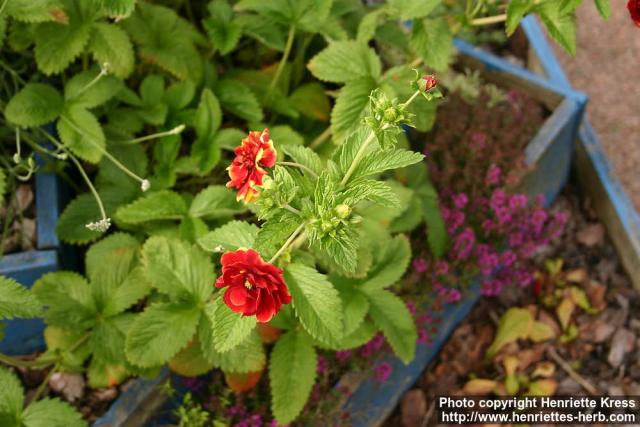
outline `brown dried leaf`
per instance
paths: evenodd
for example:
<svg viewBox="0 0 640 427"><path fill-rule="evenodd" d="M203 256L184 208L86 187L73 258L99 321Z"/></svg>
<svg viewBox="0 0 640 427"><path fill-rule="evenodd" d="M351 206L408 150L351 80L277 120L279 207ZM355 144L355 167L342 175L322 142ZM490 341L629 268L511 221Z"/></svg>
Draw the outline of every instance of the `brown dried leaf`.
<svg viewBox="0 0 640 427"><path fill-rule="evenodd" d="M496 386L497 382L493 380L476 378L469 381L465 384L463 390L466 394L470 395L474 395L481 396L486 395L492 392Z"/></svg>
<svg viewBox="0 0 640 427"><path fill-rule="evenodd" d="M604 227L599 223L593 223L586 226L576 233L576 240L583 245L588 247L592 247L599 244L603 242L605 233Z"/></svg>

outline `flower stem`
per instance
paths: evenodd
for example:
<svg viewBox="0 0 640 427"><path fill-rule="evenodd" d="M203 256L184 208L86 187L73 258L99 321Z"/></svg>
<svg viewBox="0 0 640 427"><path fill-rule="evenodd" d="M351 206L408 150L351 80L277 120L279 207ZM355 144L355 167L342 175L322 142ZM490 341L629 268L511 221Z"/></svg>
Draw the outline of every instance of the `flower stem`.
<svg viewBox="0 0 640 427"><path fill-rule="evenodd" d="M299 163L295 162L282 161L277 163L284 166L289 166L296 167L303 170L311 175L315 178L318 178L318 175L312 170L306 166Z"/></svg>
<svg viewBox="0 0 640 427"><path fill-rule="evenodd" d="M330 126L328 126L323 132L310 143L308 147L312 149L314 149L320 146L331 136L332 132L332 130Z"/></svg>
<svg viewBox="0 0 640 427"><path fill-rule="evenodd" d="M45 378L39 386L36 391L32 396L29 402L29 403L37 401L40 398L49 382L52 376L58 368L58 367L57 363L53 368L50 369Z"/></svg>
<svg viewBox="0 0 640 427"><path fill-rule="evenodd" d="M340 183L340 187L343 187L348 181L351 176L354 172L360 161L364 155L366 150L370 143L374 140L375 136L375 132L371 131L367 138L363 143L356 154L349 168ZM385 125L383 129L387 126Z"/></svg>
<svg viewBox="0 0 640 427"><path fill-rule="evenodd" d="M108 219L105 209L99 194L79 162L73 154L68 153L69 158L74 164L77 168L81 175L83 179L87 184L98 205L103 222Z"/></svg>
<svg viewBox="0 0 640 427"><path fill-rule="evenodd" d="M7 355L0 353L0 362L14 367L29 368L43 368L53 364L57 362L60 358L51 359L29 360L23 360Z"/></svg>
<svg viewBox="0 0 640 427"><path fill-rule="evenodd" d="M282 58L279 63L274 76L270 83L265 99L269 100L272 92L279 80L285 66L288 60L292 47L295 35L295 28L292 24L289 29L288 36Z"/></svg>
<svg viewBox="0 0 640 427"><path fill-rule="evenodd" d="M290 236L280 249L279 249L274 256L267 262L271 264L284 252L300 233L304 228L307 224L306 220L305 222L301 223L296 229Z"/></svg>
<svg viewBox="0 0 640 427"><path fill-rule="evenodd" d="M301 215L301 211L293 207L288 204L287 204L283 206L284 209L289 211L297 215Z"/></svg>
<svg viewBox="0 0 640 427"><path fill-rule="evenodd" d="M126 145L139 143L154 139L161 138L167 136L177 135L181 133L185 129L185 125L182 124L168 131L161 132L129 140L120 141L116 141L117 144L122 145Z"/></svg>
<svg viewBox="0 0 640 427"><path fill-rule="evenodd" d="M404 103L405 107L408 107L413 101L421 92L422 91L418 90Z"/></svg>
<svg viewBox="0 0 640 427"><path fill-rule="evenodd" d="M87 84L71 97L71 99L75 99L99 82L102 78L108 74L107 68L102 66L101 67L99 74Z"/></svg>
<svg viewBox="0 0 640 427"><path fill-rule="evenodd" d="M470 21L470 25L474 26L490 25L506 21L507 15L505 14L502 14L493 16L474 19Z"/></svg>

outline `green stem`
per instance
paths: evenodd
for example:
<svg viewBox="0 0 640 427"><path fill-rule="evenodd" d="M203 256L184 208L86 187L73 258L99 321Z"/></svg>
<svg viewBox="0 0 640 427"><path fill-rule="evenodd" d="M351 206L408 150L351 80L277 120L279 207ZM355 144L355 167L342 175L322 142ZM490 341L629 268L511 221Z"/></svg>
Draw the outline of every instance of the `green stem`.
<svg viewBox="0 0 640 427"><path fill-rule="evenodd" d="M23 360L7 355L0 353L0 363L15 367L26 368L43 368L49 366L58 362L60 358L50 359L28 360Z"/></svg>
<svg viewBox="0 0 640 427"><path fill-rule="evenodd" d="M87 175L79 161L75 157L75 156L70 153L67 154L76 167L87 184L98 205L102 219L106 221L108 218L103 204L98 192Z"/></svg>
<svg viewBox="0 0 640 427"><path fill-rule="evenodd" d="M315 178L318 178L318 175L312 170L306 166L296 162L282 161L277 163L280 165L296 167L303 170L311 175Z"/></svg>
<svg viewBox="0 0 640 427"><path fill-rule="evenodd" d="M499 14L501 15L497 15L488 17L474 19L470 21L470 25L474 26L490 25L506 21L507 15L505 14Z"/></svg>
<svg viewBox="0 0 640 427"><path fill-rule="evenodd" d="M342 187L346 184L358 165L360 161L364 155L369 145L375 138L375 134L372 130L367 138L360 147L353 160L349 168L340 183L340 187Z"/></svg>
<svg viewBox="0 0 640 427"><path fill-rule="evenodd" d="M78 97L84 93L89 89L99 82L107 73L106 69L105 69L101 67L101 69L98 75L83 87L76 93L74 95L71 99L74 99Z"/></svg>
<svg viewBox="0 0 640 427"><path fill-rule="evenodd" d="M408 107L413 101L421 92L422 91L418 90L404 103L405 107Z"/></svg>
<svg viewBox="0 0 640 427"><path fill-rule="evenodd" d="M180 125L170 130L149 135L129 140L119 141L115 141L116 144L123 145L133 144L143 142L154 139L161 138L167 136L177 135L181 133L185 129L185 125Z"/></svg>
<svg viewBox="0 0 640 427"><path fill-rule="evenodd" d="M31 398L29 402L30 403L35 402L40 398L49 382L52 376L58 368L58 367L57 363L52 369L50 369L45 378L39 386L36 391Z"/></svg>
<svg viewBox="0 0 640 427"><path fill-rule="evenodd" d="M314 149L320 146L331 136L332 132L332 130L330 126L328 126L323 132L310 143L308 147L312 149Z"/></svg>
<svg viewBox="0 0 640 427"><path fill-rule="evenodd" d="M274 255L268 262L268 263L272 264L289 246L295 239L298 235L304 228L307 224L307 222L302 222L296 229L287 240L279 250Z"/></svg>
<svg viewBox="0 0 640 427"><path fill-rule="evenodd" d="M278 82L285 66L288 60L292 47L294 39L295 33L295 26L290 26L284 52L279 64L278 65L276 72L271 82L269 87L265 98L268 100L270 98L271 94Z"/></svg>
<svg viewBox="0 0 640 427"><path fill-rule="evenodd" d="M283 206L284 209L289 211L297 215L301 215L301 211L293 207L288 204L287 204Z"/></svg>

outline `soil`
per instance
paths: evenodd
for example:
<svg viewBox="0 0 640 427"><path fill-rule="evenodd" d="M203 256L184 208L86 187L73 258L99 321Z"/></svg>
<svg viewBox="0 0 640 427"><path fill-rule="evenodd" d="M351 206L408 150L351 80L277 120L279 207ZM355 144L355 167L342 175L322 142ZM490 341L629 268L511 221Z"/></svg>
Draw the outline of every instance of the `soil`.
<svg viewBox="0 0 640 427"><path fill-rule="evenodd" d="M593 2L585 2L578 8L577 55L573 58L556 45L551 43L573 86L587 94L590 98L587 113L611 162L618 177L634 203L636 210L640 211L640 154L638 136L640 132L640 89L638 85L638 67L640 63L640 29L633 24L626 7L626 1L617 0L612 2L612 15L607 22L599 16Z"/></svg>
<svg viewBox="0 0 640 427"><path fill-rule="evenodd" d="M36 237L36 226L33 182L18 184L15 190L9 189L5 198L0 205L0 255L15 252L33 250L36 246L37 242Z"/></svg>
<svg viewBox="0 0 640 427"><path fill-rule="evenodd" d="M503 364L504 358L515 355L520 362L519 371L533 380L535 370L543 367L548 371L543 375L539 375L556 395L588 395L590 391L600 395L640 395L640 356L637 350L640 331L640 297L633 289L623 270L613 246L604 233L604 227L598 222L588 202L580 199L571 187L554 204L554 209L561 209L570 213L570 220L562 237L536 257L541 273L545 271L545 260L563 259L562 280L580 287L585 291L595 312L590 314L577 309L571 318L577 328L576 337L563 343L558 339L538 343L522 340L507 345L493 359L485 360L485 353L497 333L496 321L510 307L529 307L538 312L538 318L558 328L558 318L553 308L544 305L545 287L558 286L560 275L550 280L548 274L541 274L533 288L512 288L497 298L482 299L467 319L458 327L440 353L438 358L429 365L416 385L407 393L384 425L388 427L407 427L436 425L435 397L439 395L471 395L471 386L466 384L473 377L501 381L505 378ZM504 387L498 386L498 391L505 393ZM537 297L535 289L543 290Z"/></svg>

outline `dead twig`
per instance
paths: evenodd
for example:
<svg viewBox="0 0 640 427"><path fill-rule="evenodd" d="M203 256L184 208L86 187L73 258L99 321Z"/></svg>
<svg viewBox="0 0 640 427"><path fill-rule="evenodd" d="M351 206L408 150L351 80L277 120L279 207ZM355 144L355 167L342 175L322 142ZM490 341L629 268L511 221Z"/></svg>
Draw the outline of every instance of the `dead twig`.
<svg viewBox="0 0 640 427"><path fill-rule="evenodd" d="M568 375L586 390L589 394L594 395L600 395L599 390L578 373L558 354L554 348L548 346L547 353Z"/></svg>

